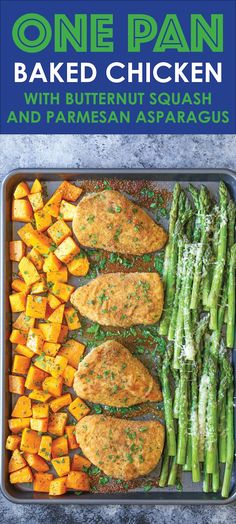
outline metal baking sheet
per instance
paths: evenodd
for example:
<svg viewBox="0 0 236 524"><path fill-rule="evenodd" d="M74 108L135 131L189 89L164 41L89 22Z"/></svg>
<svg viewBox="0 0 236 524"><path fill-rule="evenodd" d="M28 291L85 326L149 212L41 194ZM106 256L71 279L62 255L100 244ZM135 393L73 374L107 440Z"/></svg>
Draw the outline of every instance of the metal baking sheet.
<svg viewBox="0 0 236 524"><path fill-rule="evenodd" d="M72 493L55 498L42 493L36 493L21 486L10 485L7 469L9 456L5 448L5 442L8 432L8 419L10 415L12 402L12 395L8 393L7 380L11 362L11 345L9 341L9 323L11 319L11 313L9 307L8 295L10 291L10 285L12 269L9 259L8 243L12 238L16 229L11 220L11 201L14 187L22 180L32 182L36 177L48 184L49 196L61 181L65 180L81 182L88 180L120 179L127 180L140 180L151 181L160 187L171 191L176 181L180 181L184 187L191 181L197 185L203 183L209 187L210 191L214 194L220 180L224 180L232 197L236 201L236 174L232 171L224 169L209 170L195 169L158 170L154 169L149 170L141 169L134 170L116 169L103 169L99 170L91 169L19 169L8 174L2 183L1 192L1 326L1 419L2 423L1 442L1 488L4 494L11 502L33 504L154 504L224 504L231 503L236 500L236 464L235 462L232 479L231 494L227 500L222 499L220 494L203 494L202 489L202 484L192 484L190 473L184 473L182 478L183 486L183 491L179 492L174 488L153 488L148 494L140 488L124 493L91 493L78 496ZM236 367L236 348L233 352L234 371Z"/></svg>

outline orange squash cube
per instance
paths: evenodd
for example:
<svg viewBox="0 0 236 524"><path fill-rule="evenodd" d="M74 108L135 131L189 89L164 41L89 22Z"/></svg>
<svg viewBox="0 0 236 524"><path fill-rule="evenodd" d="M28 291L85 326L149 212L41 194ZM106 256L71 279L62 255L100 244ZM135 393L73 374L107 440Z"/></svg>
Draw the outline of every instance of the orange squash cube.
<svg viewBox="0 0 236 524"><path fill-rule="evenodd" d="M13 329L10 336L10 342L13 344L20 344L25 345L26 343L27 337L27 333L23 331L17 329Z"/></svg>
<svg viewBox="0 0 236 524"><path fill-rule="evenodd" d="M47 232L50 237L54 243L58 246L60 244L68 237L72 235L72 231L71 230L63 220L57 220L54 224L49 227Z"/></svg>
<svg viewBox="0 0 236 524"><path fill-rule="evenodd" d="M27 255L27 259L28 257L30 261L31 260L38 271L40 271L43 269L44 259L42 255L34 248L32 248L30 252Z"/></svg>
<svg viewBox="0 0 236 524"><path fill-rule="evenodd" d="M88 491L90 490L90 486L89 477L87 473L79 471L71 471L68 473L67 482L66 480L67 489L70 489L82 491Z"/></svg>
<svg viewBox="0 0 236 524"><path fill-rule="evenodd" d="M9 375L9 392L12 393L20 394L20 395L24 394L25 386L25 378L20 376Z"/></svg>
<svg viewBox="0 0 236 524"><path fill-rule="evenodd" d="M22 331L24 331L28 332L29 329L34 327L35 323L35 319L27 316L25 313L26 312L22 312L18 317L13 324L13 327Z"/></svg>
<svg viewBox="0 0 236 524"><path fill-rule="evenodd" d="M36 354L40 355L42 351L44 342L44 339L41 330L37 328L31 328L28 333L27 342L27 347L32 350L34 354Z"/></svg>
<svg viewBox="0 0 236 524"><path fill-rule="evenodd" d="M38 211L42 210L42 209L44 205L42 196L41 192L36 193L30 194L29 193L28 197L31 205L34 212L38 212Z"/></svg>
<svg viewBox="0 0 236 524"><path fill-rule="evenodd" d="M63 302L67 302L69 300L70 296L74 290L74 287L68 284L63 283L59 282L55 282L52 286L51 288L51 292L58 298Z"/></svg>
<svg viewBox="0 0 236 524"><path fill-rule="evenodd" d="M67 265L68 270L72 275L77 276L86 276L89 270L89 262L87 257L78 255L80 256L75 256Z"/></svg>
<svg viewBox="0 0 236 524"><path fill-rule="evenodd" d="M72 221L76 210L76 206L70 203L65 200L62 200L61 203L60 207L59 216L61 218L65 221Z"/></svg>
<svg viewBox="0 0 236 524"><path fill-rule="evenodd" d="M66 357L59 355L57 355L55 356L53 364L50 370L52 377L57 378L60 376L62 376L67 365L67 361L68 362Z"/></svg>
<svg viewBox="0 0 236 524"><path fill-rule="evenodd" d="M43 348L43 352L44 354L49 356L54 357L56 356L61 346L60 344L49 342L44 342Z"/></svg>
<svg viewBox="0 0 236 524"><path fill-rule="evenodd" d="M50 215L46 211L45 213L45 208L42 209L34 213L34 215L37 231L42 232L43 232L48 229L51 225L52 223L52 219Z"/></svg>
<svg viewBox="0 0 236 524"><path fill-rule="evenodd" d="M32 194L40 192L44 191L43 190L42 186L39 180L36 178L34 181L32 186L31 189L30 193Z"/></svg>
<svg viewBox="0 0 236 524"><path fill-rule="evenodd" d="M13 200L12 207L12 221L26 222L31 222L31 221L33 217L33 213L32 208L28 200L22 199L20 200Z"/></svg>
<svg viewBox="0 0 236 524"><path fill-rule="evenodd" d="M53 311L51 315L49 316L47 320L50 322L55 323L59 323L61 324L63 320L65 305L63 304L61 305Z"/></svg>
<svg viewBox="0 0 236 524"><path fill-rule="evenodd" d="M80 196L83 190L82 188L75 185L67 181L65 181L58 187L57 192L61 193L63 199L64 199L67 201L76 201Z"/></svg>
<svg viewBox="0 0 236 524"><path fill-rule="evenodd" d="M48 401L51 396L50 394L45 392L46 391L40 390L34 390L29 393L29 398L36 401L44 403Z"/></svg>
<svg viewBox="0 0 236 524"><path fill-rule="evenodd" d="M83 468L88 468L91 466L91 462L86 458L78 454L75 454L72 459L71 470L74 471L82 471L85 469Z"/></svg>
<svg viewBox="0 0 236 524"><path fill-rule="evenodd" d="M17 231L17 233L21 239L26 245L27 247L31 247L31 241L33 232L34 234L34 229L32 225L33 224L25 224L24 226Z"/></svg>
<svg viewBox="0 0 236 524"><path fill-rule="evenodd" d="M38 453L38 455L45 459L45 460L50 461L51 459L52 438L52 437L48 435L42 435L42 436Z"/></svg>
<svg viewBox="0 0 236 524"><path fill-rule="evenodd" d="M67 264L68 263L73 259L76 254L80 252L80 248L79 247L75 242L72 237L67 237L57 248L55 251L55 254L60 261Z"/></svg>
<svg viewBox="0 0 236 524"><path fill-rule="evenodd" d="M10 474L10 482L11 484L20 483L31 483L33 480L33 475L29 466L26 466L18 471L17 471Z"/></svg>
<svg viewBox="0 0 236 524"><path fill-rule="evenodd" d="M20 355L15 355L13 359L12 369L12 373L21 374L23 374L21 375L27 374L28 371L31 363L31 359L27 357Z"/></svg>
<svg viewBox="0 0 236 524"><path fill-rule="evenodd" d="M78 312L71 306L70 306L65 309L65 314L66 320L69 330L76 330L81 328L81 324L79 319Z"/></svg>
<svg viewBox="0 0 236 524"><path fill-rule="evenodd" d="M14 199L20 199L26 197L30 192L29 188L27 184L28 183L21 181L17 186L14 192Z"/></svg>
<svg viewBox="0 0 236 524"><path fill-rule="evenodd" d="M19 263L19 270L27 286L30 286L39 280L40 280L40 276L37 270L34 265L27 257L23 257Z"/></svg>
<svg viewBox="0 0 236 524"><path fill-rule="evenodd" d="M44 403L40 402L42 403L32 405L32 410L33 418L38 419L44 418L48 418L49 414L49 404Z"/></svg>
<svg viewBox="0 0 236 524"><path fill-rule="evenodd" d="M37 454L39 449L41 438L41 436L35 431L31 429L27 428L24 428L22 432L22 436L21 443L20 447L21 451L30 453L35 454Z"/></svg>
<svg viewBox="0 0 236 524"><path fill-rule="evenodd" d="M69 448L71 450L79 448L79 445L76 440L75 436L76 432L75 430L75 426L71 425L69 425L65 427L65 431L67 436Z"/></svg>
<svg viewBox="0 0 236 524"><path fill-rule="evenodd" d="M10 420L8 422L10 431L15 434L16 433L20 433L23 429L23 431L28 428L29 428L30 424L30 418L16 418L12 419L8 419Z"/></svg>
<svg viewBox="0 0 236 524"><path fill-rule="evenodd" d="M61 263L57 258L53 252L51 252L45 260L44 264L43 265L43 271L46 273L60 270L62 264Z"/></svg>
<svg viewBox="0 0 236 524"><path fill-rule="evenodd" d="M18 344L15 349L15 352L21 355L25 356L29 358L33 358L31 357L34 356L34 352L30 350L27 346L19 344Z"/></svg>
<svg viewBox="0 0 236 524"><path fill-rule="evenodd" d="M68 474L70 470L70 457L68 456L64 456L62 457L58 457L52 460L51 462L56 472L59 477L62 477Z"/></svg>
<svg viewBox="0 0 236 524"><path fill-rule="evenodd" d="M22 418L26 417L30 417L32 416L31 401L27 396L20 396L17 400L11 415L12 417L16 417L18 418L22 417Z"/></svg>
<svg viewBox="0 0 236 524"><path fill-rule="evenodd" d="M50 402L50 409L55 413L64 407L68 406L72 401L72 398L69 392L55 399Z"/></svg>
<svg viewBox="0 0 236 524"><path fill-rule="evenodd" d="M60 334L58 339L58 343L62 344L65 343L66 339L67 339L68 331L68 326L63 324L62 323L61 328Z"/></svg>
<svg viewBox="0 0 236 524"><path fill-rule="evenodd" d="M48 493L50 488L50 484L53 480L53 474L49 473L35 473L33 483L33 490L36 492L41 492Z"/></svg>
<svg viewBox="0 0 236 524"><path fill-rule="evenodd" d="M76 419L78 421L90 412L90 408L78 397L69 405L69 411Z"/></svg>
<svg viewBox="0 0 236 524"><path fill-rule="evenodd" d="M51 396L56 397L60 397L62 392L63 381L62 377L58 377L56 378L52 377L48 377L44 379L43 386L42 386L44 391L50 394Z"/></svg>
<svg viewBox="0 0 236 524"><path fill-rule="evenodd" d="M42 384L45 379L48 375L45 371L41 370L36 367L32 365L31 366L28 372L25 383L25 387L28 389L37 390L41 390L42 388Z"/></svg>
<svg viewBox="0 0 236 524"><path fill-rule="evenodd" d="M25 254L26 248L25 244L20 240L16 240L18 241L10 241L10 260L13 261L18 262L23 258Z"/></svg>
<svg viewBox="0 0 236 524"><path fill-rule="evenodd" d="M77 369L80 362L83 356L85 349L85 345L75 340L71 339L70 339L66 341L66 342L60 349L58 353L60 355L65 356L68 360L68 364Z"/></svg>
<svg viewBox="0 0 236 524"><path fill-rule="evenodd" d="M67 476L59 478L57 478L51 481L49 489L49 495L52 496L59 496L65 494L67 489L66 486L66 482Z"/></svg>
<svg viewBox="0 0 236 524"><path fill-rule="evenodd" d="M50 293L48 293L48 305L49 305L52 310L53 308L53 310L57 308L61 303L55 296Z"/></svg>
<svg viewBox="0 0 236 524"><path fill-rule="evenodd" d="M64 432L68 416L67 413L61 412L60 413L56 413L50 414L49 419L48 428L48 432L54 435L61 436L65 433Z"/></svg>
<svg viewBox="0 0 236 524"><path fill-rule="evenodd" d="M6 447L7 450L14 451L15 449L19 449L20 444L21 440L21 436L17 435L9 435L7 438L5 447Z"/></svg>
<svg viewBox="0 0 236 524"><path fill-rule="evenodd" d="M27 296L26 307L26 315L30 317L40 319L44 319L46 314L47 298L45 297L39 296L29 295Z"/></svg>
<svg viewBox="0 0 236 524"><path fill-rule="evenodd" d="M45 203L44 209L45 213L55 218L57 218L59 214L60 204L62 197L61 193L55 192L46 204Z"/></svg>
<svg viewBox="0 0 236 524"><path fill-rule="evenodd" d="M37 419L31 418L30 421L30 428L35 431L42 433L43 433L47 432L48 424L48 418L44 419Z"/></svg>
<svg viewBox="0 0 236 524"><path fill-rule="evenodd" d="M64 436L62 436L57 438L52 441L52 458L62 457L63 456L68 455L68 442L66 437Z"/></svg>
<svg viewBox="0 0 236 524"><path fill-rule="evenodd" d="M25 454L24 452L24 457L26 460L29 466L38 472L46 472L49 470L49 466L48 465L43 458L36 454L32 454L27 452Z"/></svg>
<svg viewBox="0 0 236 524"><path fill-rule="evenodd" d="M66 386L71 387L73 386L74 378L75 372L76 374L76 369L69 365L67 365L63 373L63 380Z"/></svg>
<svg viewBox="0 0 236 524"><path fill-rule="evenodd" d="M44 339L47 342L57 343L60 334L61 328L61 324L57 323L41 323L40 325L39 323L39 327L42 332Z"/></svg>
<svg viewBox="0 0 236 524"><path fill-rule="evenodd" d="M9 295L9 299L12 313L15 313L25 311L26 305L26 295L23 293L14 293L16 294Z"/></svg>
<svg viewBox="0 0 236 524"><path fill-rule="evenodd" d="M11 286L14 291L19 292L26 294L29 293L30 287L22 280L18 278L13 280Z"/></svg>
<svg viewBox="0 0 236 524"><path fill-rule="evenodd" d="M24 458L20 452L19 449L15 449L12 454L11 458L8 465L8 472L10 473L18 470L26 466L26 462Z"/></svg>
<svg viewBox="0 0 236 524"><path fill-rule="evenodd" d="M44 277L40 277L42 278L37 282L32 285L31 290L31 294L39 294L47 292L47 287L46 282Z"/></svg>
<svg viewBox="0 0 236 524"><path fill-rule="evenodd" d="M67 283L68 279L68 272L66 266L61 266L60 270L56 271L51 271L47 273L47 283L49 288L51 288L53 284L53 283L58 282Z"/></svg>

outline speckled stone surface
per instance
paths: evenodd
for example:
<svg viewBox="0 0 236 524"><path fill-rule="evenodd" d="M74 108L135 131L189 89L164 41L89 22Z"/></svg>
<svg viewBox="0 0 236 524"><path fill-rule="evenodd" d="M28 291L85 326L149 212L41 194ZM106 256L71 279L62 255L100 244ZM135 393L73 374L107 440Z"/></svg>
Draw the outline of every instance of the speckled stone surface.
<svg viewBox="0 0 236 524"><path fill-rule="evenodd" d="M37 167L126 168L172 168L176 167L195 168L226 168L236 169L236 136L218 135L207 136L183 135L98 135L59 135L55 136L37 135L1 135L0 140L0 177L3 178L11 169L27 167L32 168ZM61 523L66 524L80 523L87 524L113 523L138 524L178 524L212 524L236 522L236 506L171 506L167 507L158 505L154 506L87 506L60 505L46 506L15 505L9 502L1 495L0 502L0 523L35 524L47 522L47 524Z"/></svg>

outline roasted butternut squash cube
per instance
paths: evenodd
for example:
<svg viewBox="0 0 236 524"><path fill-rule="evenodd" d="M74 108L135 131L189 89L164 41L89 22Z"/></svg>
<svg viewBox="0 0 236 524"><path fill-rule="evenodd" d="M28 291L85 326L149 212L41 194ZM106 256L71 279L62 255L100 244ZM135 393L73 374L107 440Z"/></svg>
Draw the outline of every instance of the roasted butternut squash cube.
<svg viewBox="0 0 236 524"><path fill-rule="evenodd" d="M42 332L39 328L31 328L28 333L27 342L26 344L28 348L30 348L33 352L34 353L40 355L42 351L44 342L44 338Z"/></svg>
<svg viewBox="0 0 236 524"><path fill-rule="evenodd" d="M15 434L16 433L20 433L21 431L25 431L30 425L30 418L25 418L19 417L21 418L15 418L11 419L10 418L8 422L10 431Z"/></svg>
<svg viewBox="0 0 236 524"><path fill-rule="evenodd" d="M31 243L33 232L34 234L34 229L32 225L33 224L25 224L24 226L17 231L17 233L21 239L26 245L27 247L31 247Z"/></svg>
<svg viewBox="0 0 236 524"><path fill-rule="evenodd" d="M81 328L81 324L79 319L78 312L71 306L70 306L65 309L65 314L66 320L69 330L76 330Z"/></svg>
<svg viewBox="0 0 236 524"><path fill-rule="evenodd" d="M51 371L54 365L54 358L43 354L42 355L37 357L34 362L34 365L40 369L44 370L48 373L51 374Z"/></svg>
<svg viewBox="0 0 236 524"><path fill-rule="evenodd" d="M59 477L62 477L68 474L70 470L70 457L68 456L64 456L62 457L58 457L52 460L51 462L55 470Z"/></svg>
<svg viewBox="0 0 236 524"><path fill-rule="evenodd" d="M16 471L10 474L10 482L11 484L22 483L31 483L33 480L33 475L31 470L29 466L25 466L18 471Z"/></svg>
<svg viewBox="0 0 236 524"><path fill-rule="evenodd" d="M62 195L58 192L55 192L46 204L45 203L44 209L45 213L55 218L57 218L59 214L61 199L62 199Z"/></svg>
<svg viewBox="0 0 236 524"><path fill-rule="evenodd" d="M72 459L71 468L72 471L83 471L84 468L88 468L91 466L91 462L86 458L78 454L75 454Z"/></svg>
<svg viewBox="0 0 236 524"><path fill-rule="evenodd" d="M71 387L73 386L74 376L76 372L76 369L69 365L67 365L63 373L63 380L66 386Z"/></svg>
<svg viewBox="0 0 236 524"><path fill-rule="evenodd" d="M56 356L54 359L53 365L51 366L50 371L51 375L55 378L59 378L58 377L63 375L65 369L68 361L66 357L60 355L56 355ZM50 358L49 356L48 358Z"/></svg>
<svg viewBox="0 0 236 524"><path fill-rule="evenodd" d="M40 402L42 403L32 405L32 410L33 418L38 419L44 418L48 418L49 412L49 404Z"/></svg>
<svg viewBox="0 0 236 524"><path fill-rule="evenodd" d="M57 323L43 323L39 324L40 331L41 330L45 341L50 342L57 343L60 334L61 328L61 324Z"/></svg>
<svg viewBox="0 0 236 524"><path fill-rule="evenodd" d="M34 181L32 186L31 189L30 193L32 194L40 192L44 191L43 190L42 186L39 180L36 178Z"/></svg>
<svg viewBox="0 0 236 524"><path fill-rule="evenodd" d="M18 317L13 324L13 327L22 331L23 331L27 332L29 329L34 327L35 323L35 319L27 316L23 311Z"/></svg>
<svg viewBox="0 0 236 524"><path fill-rule="evenodd" d="M25 254L26 248L25 244L20 240L15 240L17 241L10 241L10 260L13 261L18 262L23 258Z"/></svg>
<svg viewBox="0 0 236 524"><path fill-rule="evenodd" d="M83 356L85 349L85 345L75 340L71 339L68 339L63 345L60 349L58 353L58 354L63 356L67 358L68 360L68 364L77 369L81 359Z"/></svg>
<svg viewBox="0 0 236 524"><path fill-rule="evenodd" d="M68 284L65 284L61 282L56 282L52 285L51 289L52 293L63 302L67 302L69 300L70 296L74 290L74 287Z"/></svg>
<svg viewBox="0 0 236 524"><path fill-rule="evenodd" d="M57 191L62 194L62 198L68 201L76 201L80 196L83 190L82 188L75 185L67 181L65 181L58 187Z"/></svg>
<svg viewBox="0 0 236 524"><path fill-rule="evenodd" d="M65 200L62 200L61 203L60 207L59 216L61 218L65 221L72 221L76 210L76 206L70 203Z"/></svg>
<svg viewBox="0 0 236 524"><path fill-rule="evenodd" d="M48 272L47 275L47 282L49 289L51 289L53 285L53 283L58 282L67 283L68 279L68 272L66 266L62 266L60 270L58 271Z"/></svg>
<svg viewBox="0 0 236 524"><path fill-rule="evenodd" d="M67 436L69 448L71 450L79 448L79 445L76 440L75 435L76 433L75 426L71 425L69 425L65 427L65 431Z"/></svg>
<svg viewBox="0 0 236 524"><path fill-rule="evenodd" d="M19 199L21 200L13 200L12 205L12 221L27 222L25 223L31 222L31 221L33 217L33 213L32 208L29 201L24 199Z"/></svg>
<svg viewBox="0 0 236 524"><path fill-rule="evenodd" d="M57 478L51 481L49 489L49 495L52 496L59 496L65 494L67 489L66 486L66 482L67 476L59 478Z"/></svg>
<svg viewBox="0 0 236 524"><path fill-rule="evenodd" d="M25 238L26 238L28 243L28 247L31 247L36 249L40 254L44 256L48 255L52 250L53 252L54 247L49 237L48 237L43 233L32 228L30 231L24 231L23 234ZM20 231L22 235L22 230L19 230L18 233L20 236Z"/></svg>
<svg viewBox="0 0 236 524"><path fill-rule="evenodd" d="M47 432L48 426L48 418L44 419L38 419L30 418L30 427L31 429L41 433L43 433Z"/></svg>
<svg viewBox="0 0 236 524"><path fill-rule="evenodd" d="M31 363L31 359L27 357L20 355L15 355L13 359L12 369L12 373L20 374L22 375L27 374L28 371Z"/></svg>
<svg viewBox="0 0 236 524"><path fill-rule="evenodd" d="M27 286L29 286L40 280L40 276L36 268L32 262L26 257L23 257L19 263L19 270Z"/></svg>
<svg viewBox="0 0 236 524"><path fill-rule="evenodd" d="M67 489L70 489L82 491L88 491L90 490L90 486L89 477L87 473L79 471L71 471L68 473L67 482L66 480Z"/></svg>
<svg viewBox="0 0 236 524"><path fill-rule="evenodd" d="M69 263L80 250L79 246L76 244L72 237L67 237L57 248L55 251L55 254L60 261L64 263Z"/></svg>
<svg viewBox="0 0 236 524"><path fill-rule="evenodd" d="M53 252L51 252L45 260L44 264L43 265L43 271L46 273L60 270L62 264L61 263L57 258Z"/></svg>
<svg viewBox="0 0 236 524"><path fill-rule="evenodd" d="M60 436L64 434L66 424L68 416L67 413L61 412L59 413L53 413L49 415L48 432L55 435Z"/></svg>
<svg viewBox="0 0 236 524"><path fill-rule="evenodd" d="M48 435L42 435L42 436L38 453L38 455L45 459L45 460L50 461L51 459L52 438L52 437Z"/></svg>
<svg viewBox="0 0 236 524"><path fill-rule="evenodd" d="M22 280L18 278L13 280L11 286L14 291L19 292L20 292L26 295L28 292L29 294L30 287Z"/></svg>
<svg viewBox="0 0 236 524"><path fill-rule="evenodd" d="M32 454L27 452L25 454L24 452L24 457L27 462L29 466L38 472L47 472L49 469L49 467L45 460L43 458L36 454Z"/></svg>
<svg viewBox="0 0 236 524"><path fill-rule="evenodd" d="M10 336L10 342L13 344L21 344L25 345L26 343L27 337L27 333L21 330L15 329L13 329Z"/></svg>
<svg viewBox="0 0 236 524"><path fill-rule="evenodd" d="M30 317L40 319L44 319L46 314L47 298L45 297L32 295L28 295L27 297L26 306L26 315Z"/></svg>
<svg viewBox="0 0 236 524"><path fill-rule="evenodd" d="M62 457L63 456L68 455L68 442L66 437L64 436L62 436L57 438L52 441L52 458Z"/></svg>
<svg viewBox="0 0 236 524"><path fill-rule="evenodd" d="M15 349L15 352L21 355L25 356L29 358L33 358L31 357L34 356L34 352L28 348L24 345L18 344Z"/></svg>
<svg viewBox="0 0 236 524"><path fill-rule="evenodd" d="M62 345L54 343L48 342L44 342L43 348L43 352L44 354L49 356L54 357L56 356L61 346Z"/></svg>
<svg viewBox="0 0 236 524"><path fill-rule="evenodd" d="M74 257L67 265L68 270L72 275L77 276L86 276L89 270L89 263L88 258L79 254L79 255Z"/></svg>
<svg viewBox="0 0 236 524"><path fill-rule="evenodd" d="M46 391L40 390L34 390L29 393L29 398L36 401L44 403L48 401L51 396L50 394L45 392Z"/></svg>
<svg viewBox="0 0 236 524"><path fill-rule="evenodd" d="M12 313L22 312L25 311L26 305L26 296L25 294L20 292L21 293L17 293L10 295L9 294L9 299Z"/></svg>
<svg viewBox="0 0 236 524"><path fill-rule="evenodd" d="M42 195L42 193L40 192L37 193L29 194L28 197L31 205L34 212L36 212L41 211L44 206Z"/></svg>
<svg viewBox="0 0 236 524"><path fill-rule="evenodd" d="M44 277L40 277L42 278L37 282L32 285L31 290L31 294L37 294L46 293L47 291L47 287L46 282Z"/></svg>
<svg viewBox="0 0 236 524"><path fill-rule="evenodd" d="M46 212L45 213L45 209L44 208L34 213L34 215L37 231L42 232L43 232L48 229L51 225L52 223L52 219L50 215Z"/></svg>
<svg viewBox="0 0 236 524"><path fill-rule="evenodd" d="M20 182L17 186L14 192L14 199L21 199L29 195L30 191L28 186L26 182Z"/></svg>
<svg viewBox="0 0 236 524"><path fill-rule="evenodd" d="M61 328L60 334L58 339L58 343L62 344L65 343L66 339L67 339L68 331L68 326L63 324L62 323Z"/></svg>
<svg viewBox="0 0 236 524"><path fill-rule="evenodd" d="M24 428L22 432L22 436L21 443L20 447L21 451L30 453L37 454L39 449L41 438L41 436L35 431L31 429L27 428Z"/></svg>
<svg viewBox="0 0 236 524"><path fill-rule="evenodd" d="M9 375L8 380L9 378L9 392L12 393L20 394L20 395L24 394L25 386L25 378L20 376Z"/></svg>
<svg viewBox="0 0 236 524"><path fill-rule="evenodd" d="M9 435L7 438L5 447L6 447L7 450L14 451L15 449L19 449L20 444L21 440L21 436L17 435Z"/></svg>
<svg viewBox="0 0 236 524"><path fill-rule="evenodd" d="M20 396L17 400L12 412L11 416L14 417L21 418L30 417L32 416L31 401L27 396Z"/></svg>
<svg viewBox="0 0 236 524"><path fill-rule="evenodd" d="M58 378L52 377L46 377L44 381L42 386L44 391L48 393L52 396L55 397L60 397L62 393L63 380L62 377L56 377Z"/></svg>
<svg viewBox="0 0 236 524"><path fill-rule="evenodd" d="M28 389L37 390L41 390L42 388L42 384L45 379L48 375L45 371L41 370L36 367L32 365L31 366L28 372L25 383L25 387Z"/></svg>
<svg viewBox="0 0 236 524"><path fill-rule="evenodd" d="M36 493L37 492L49 493L50 485L50 484L53 480L53 474L49 473L35 473L33 483L33 489Z"/></svg>
<svg viewBox="0 0 236 524"><path fill-rule="evenodd" d="M58 246L60 244L68 237L72 235L72 231L71 230L63 220L57 220L54 224L49 227L47 232L50 237L54 243Z"/></svg>
<svg viewBox="0 0 236 524"><path fill-rule="evenodd" d="M90 412L90 408L78 397L69 405L69 411L76 419L78 421Z"/></svg>
<svg viewBox="0 0 236 524"><path fill-rule="evenodd" d="M61 304L60 300L55 297L55 296L50 293L49 292L47 297L48 299L48 304L50 308L54 310L55 309Z"/></svg>
<svg viewBox="0 0 236 524"><path fill-rule="evenodd" d="M65 306L66 305L62 304L51 313L48 318L48 322L56 323L60 323L61 324L63 320Z"/></svg>
<svg viewBox="0 0 236 524"><path fill-rule="evenodd" d="M27 258L32 261L37 270L40 271L43 269L44 259L42 255L34 248L32 248L30 252L27 254Z"/></svg>
<svg viewBox="0 0 236 524"><path fill-rule="evenodd" d="M24 458L20 452L19 449L15 449L12 454L11 458L8 465L8 472L10 473L18 470L26 466L26 462Z"/></svg>
<svg viewBox="0 0 236 524"><path fill-rule="evenodd" d="M70 393L67 393L63 395L62 396L55 399L50 402L50 407L51 411L55 413L64 407L68 406L72 401L72 397L71 397Z"/></svg>

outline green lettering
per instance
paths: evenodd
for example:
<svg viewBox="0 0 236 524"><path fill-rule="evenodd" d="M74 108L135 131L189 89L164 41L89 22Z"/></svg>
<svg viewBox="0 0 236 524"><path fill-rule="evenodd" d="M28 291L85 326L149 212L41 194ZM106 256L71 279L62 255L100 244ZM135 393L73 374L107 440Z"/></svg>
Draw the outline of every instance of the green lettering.
<svg viewBox="0 0 236 524"><path fill-rule="evenodd" d="M163 52L170 49L175 49L180 52L188 52L189 48L182 29L179 21L177 15L172 14L168 14L165 18L161 28L154 48L154 52Z"/></svg>
<svg viewBox="0 0 236 524"><path fill-rule="evenodd" d="M154 38L157 32L157 24L153 17L148 15L142 14L128 14L128 52L140 52L141 44L149 42Z"/></svg>
<svg viewBox="0 0 236 524"><path fill-rule="evenodd" d="M113 38L113 28L105 26L113 24L113 14L91 14L91 52L113 52L114 48L113 42L107 40Z"/></svg>
<svg viewBox="0 0 236 524"><path fill-rule="evenodd" d="M215 14L211 15L211 24L209 25L201 14L192 14L191 17L191 41L192 39L191 51L198 52L202 52L204 41L213 52L223 52L223 14Z"/></svg>
<svg viewBox="0 0 236 524"><path fill-rule="evenodd" d="M56 14L55 17L55 52L67 52L68 41L76 52L87 52L87 14L76 14L74 18L74 24L72 24L66 15L62 14Z"/></svg>
<svg viewBox="0 0 236 524"><path fill-rule="evenodd" d="M48 21L41 15L34 13L28 13L18 18L14 24L12 32L13 41L18 48L26 52L31 53L35 53L44 50L51 41L52 33L51 27ZM38 36L32 40L26 36L26 29L34 27L38 30Z"/></svg>

